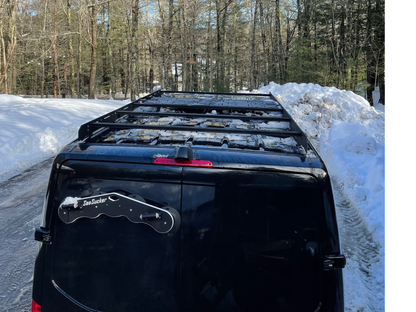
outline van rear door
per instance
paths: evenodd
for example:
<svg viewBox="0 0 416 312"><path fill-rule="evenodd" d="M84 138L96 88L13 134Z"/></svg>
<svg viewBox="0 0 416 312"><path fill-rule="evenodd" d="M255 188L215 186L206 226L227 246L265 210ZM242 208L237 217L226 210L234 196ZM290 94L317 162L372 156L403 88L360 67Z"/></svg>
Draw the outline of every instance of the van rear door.
<svg viewBox="0 0 416 312"><path fill-rule="evenodd" d="M180 282L183 287L181 291L181 311L312 311L318 311L322 305L322 281L320 277L322 272L321 253L325 235L321 232L324 227L324 211L318 183L314 177L307 175L258 171L212 169L184 167L182 217L181 271Z"/></svg>
<svg viewBox="0 0 416 312"><path fill-rule="evenodd" d="M103 162L68 161L61 167L54 199L51 227L52 244L47 247L43 296L42 311L175 311L177 307L177 286L179 270L179 236L177 228L152 226L153 221L171 222L170 215L164 213L170 210L174 216L176 224L180 223L179 213L181 204L181 168L160 166L127 164ZM143 209L139 214L134 214L134 209ZM74 198L77 199L78 205L74 205Z"/></svg>
<svg viewBox="0 0 416 312"><path fill-rule="evenodd" d="M42 311L219 311L316 311L328 305L322 294L322 259L325 252L324 214L319 182L310 175L272 172L156 165L141 165L104 162L68 161L60 169L53 201L51 220L52 244L47 245L43 286ZM153 207L159 208L162 213L168 208L180 214L180 226L166 232L136 219L125 210L124 204L119 207L123 212L106 211L102 206L103 196L117 194L131 198L131 206L134 210L140 202L151 206L148 213L140 213L145 218L155 219ZM59 212L68 198L80 198L92 203L89 212L80 217L64 219ZM91 208L101 210L91 216Z"/></svg>

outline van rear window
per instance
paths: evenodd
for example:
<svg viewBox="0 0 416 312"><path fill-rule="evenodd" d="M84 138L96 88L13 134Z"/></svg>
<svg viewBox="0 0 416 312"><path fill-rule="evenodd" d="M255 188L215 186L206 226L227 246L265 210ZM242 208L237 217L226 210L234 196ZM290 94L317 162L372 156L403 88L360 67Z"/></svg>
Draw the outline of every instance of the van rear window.
<svg viewBox="0 0 416 312"><path fill-rule="evenodd" d="M215 311L229 311L232 306L234 310L255 311L317 311L321 303L321 250L323 243L323 207L318 183L312 178L306 176L228 171L224 170L216 183L209 184L206 179L199 184L194 178L192 184L184 186L182 216L182 249L181 253L183 266L181 279L189 282L183 283L182 300L188 310L199 311L206 305L215 306Z"/></svg>

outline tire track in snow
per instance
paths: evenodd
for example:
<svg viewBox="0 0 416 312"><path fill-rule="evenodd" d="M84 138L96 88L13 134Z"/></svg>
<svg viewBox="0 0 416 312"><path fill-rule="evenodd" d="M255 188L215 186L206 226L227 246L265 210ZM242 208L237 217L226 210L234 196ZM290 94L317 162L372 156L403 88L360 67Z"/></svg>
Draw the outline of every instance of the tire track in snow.
<svg viewBox="0 0 416 312"><path fill-rule="evenodd" d="M346 198L343 193L342 185L332 178L332 185L337 213L339 231L343 252L347 259L347 265L343 271L344 285L345 311L360 312L373 312L384 311L384 276L378 276L376 268L379 268L385 264L380 260L380 254L381 246L374 240L365 223L354 206Z"/></svg>
<svg viewBox="0 0 416 312"><path fill-rule="evenodd" d="M38 244L34 239L34 229L40 225L42 208L52 161L52 159L48 159L34 166L22 173L10 179L0 183L0 238L0 286L0 303L1 311L19 312L31 310L32 281L34 265Z"/></svg>

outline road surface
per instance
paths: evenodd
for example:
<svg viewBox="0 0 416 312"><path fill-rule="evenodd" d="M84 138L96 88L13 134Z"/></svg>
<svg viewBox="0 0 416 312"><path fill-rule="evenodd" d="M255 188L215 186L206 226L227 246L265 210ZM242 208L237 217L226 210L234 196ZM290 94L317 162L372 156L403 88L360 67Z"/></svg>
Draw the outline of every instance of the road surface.
<svg viewBox="0 0 416 312"><path fill-rule="evenodd" d="M40 226L43 203L52 162L51 158L32 167L21 174L10 179L0 183L0 292L0 311L30 311L31 307L31 300L32 282L34 262L38 245L34 238L34 228Z"/></svg>

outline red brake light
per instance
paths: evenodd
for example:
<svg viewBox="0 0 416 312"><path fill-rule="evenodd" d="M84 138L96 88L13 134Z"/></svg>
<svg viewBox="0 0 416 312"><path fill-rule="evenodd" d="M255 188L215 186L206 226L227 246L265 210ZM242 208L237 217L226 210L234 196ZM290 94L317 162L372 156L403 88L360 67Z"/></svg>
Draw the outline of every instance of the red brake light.
<svg viewBox="0 0 416 312"><path fill-rule="evenodd" d="M32 312L41 312L41 306L38 304L32 299Z"/></svg>
<svg viewBox="0 0 416 312"><path fill-rule="evenodd" d="M213 167L213 165L211 161L199 160L179 160L164 158L157 158L154 162L155 164L168 165L186 166L201 167Z"/></svg>

